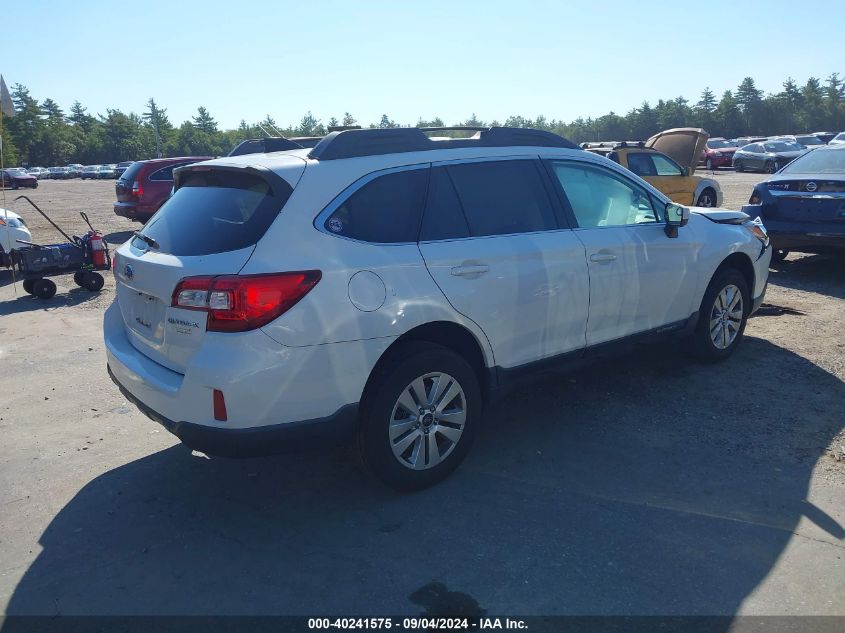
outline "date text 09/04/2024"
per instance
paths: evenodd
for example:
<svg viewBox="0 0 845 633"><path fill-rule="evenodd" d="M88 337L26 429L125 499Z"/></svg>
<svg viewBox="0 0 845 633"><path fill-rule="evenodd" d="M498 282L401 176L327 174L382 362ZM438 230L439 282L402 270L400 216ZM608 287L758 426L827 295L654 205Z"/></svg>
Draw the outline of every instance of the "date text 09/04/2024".
<svg viewBox="0 0 845 633"><path fill-rule="evenodd" d="M524 620L517 619L493 617L489 618L442 618L420 617L406 617L401 620L390 618L309 618L308 623L308 629L338 629L353 630L372 629L431 630L524 630L528 628Z"/></svg>

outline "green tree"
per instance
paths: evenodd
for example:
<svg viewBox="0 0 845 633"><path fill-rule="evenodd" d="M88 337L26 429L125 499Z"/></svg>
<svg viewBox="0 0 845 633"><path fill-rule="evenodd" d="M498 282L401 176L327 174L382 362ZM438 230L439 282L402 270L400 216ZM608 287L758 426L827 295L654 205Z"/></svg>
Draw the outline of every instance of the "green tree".
<svg viewBox="0 0 845 633"><path fill-rule="evenodd" d="M217 122L215 120L203 106L198 106L198 115L192 118L193 124L196 128L208 135L213 136L218 132Z"/></svg>
<svg viewBox="0 0 845 633"><path fill-rule="evenodd" d="M299 125L294 130L295 136L321 136L325 135L325 128L320 121L309 110L301 120Z"/></svg>
<svg viewBox="0 0 845 633"><path fill-rule="evenodd" d="M395 122L389 118L387 114L383 114L380 121L377 125L370 127L385 128L392 128L397 127Z"/></svg>
<svg viewBox="0 0 845 633"><path fill-rule="evenodd" d="M160 108L151 96L146 105L147 108L142 115L142 118L150 128L154 135L156 156L161 158L163 149L173 135L173 127L166 114L166 108Z"/></svg>
<svg viewBox="0 0 845 633"><path fill-rule="evenodd" d="M26 86L16 83L13 87L11 93L16 112L14 117L4 119L4 124L7 128L11 139L11 143L17 150L19 160L23 163L31 165L36 165L39 158L37 151L43 135L45 127L40 106L37 100L32 97Z"/></svg>
<svg viewBox="0 0 845 633"><path fill-rule="evenodd" d="M346 112L342 120L342 126L353 126L357 124L356 119L348 112Z"/></svg>

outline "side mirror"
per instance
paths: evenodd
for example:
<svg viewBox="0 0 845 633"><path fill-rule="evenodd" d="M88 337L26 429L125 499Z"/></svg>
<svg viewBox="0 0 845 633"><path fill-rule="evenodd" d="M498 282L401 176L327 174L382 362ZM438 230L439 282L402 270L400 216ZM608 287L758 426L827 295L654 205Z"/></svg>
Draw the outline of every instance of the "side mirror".
<svg viewBox="0 0 845 633"><path fill-rule="evenodd" d="M668 237L676 238L678 234L678 228L684 226L688 223L690 215L690 209L687 207L670 202L665 205L665 231Z"/></svg>
<svg viewBox="0 0 845 633"><path fill-rule="evenodd" d="M689 177L691 174L691 167L687 166L682 168L682 175L685 177Z"/></svg>

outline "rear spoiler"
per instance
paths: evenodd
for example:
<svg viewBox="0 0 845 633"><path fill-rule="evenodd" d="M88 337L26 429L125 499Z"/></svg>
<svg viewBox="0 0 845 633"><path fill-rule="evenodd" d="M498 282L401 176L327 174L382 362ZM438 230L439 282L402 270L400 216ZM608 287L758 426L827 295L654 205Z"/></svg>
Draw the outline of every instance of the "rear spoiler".
<svg viewBox="0 0 845 633"><path fill-rule="evenodd" d="M177 168L173 170L174 185L172 190L174 194L180 187L185 177L191 173L198 172L227 172L241 174L249 174L259 178L269 184L274 196L287 199L293 191L291 184L278 174L266 167L253 165L208 165L200 163L196 163Z"/></svg>

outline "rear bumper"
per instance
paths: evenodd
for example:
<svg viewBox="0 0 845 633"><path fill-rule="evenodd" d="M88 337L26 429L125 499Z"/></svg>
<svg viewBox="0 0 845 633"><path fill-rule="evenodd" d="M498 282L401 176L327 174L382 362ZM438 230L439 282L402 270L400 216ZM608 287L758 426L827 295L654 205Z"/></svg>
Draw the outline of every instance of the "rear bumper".
<svg viewBox="0 0 845 633"><path fill-rule="evenodd" d="M838 252L845 249L845 223L840 224L816 222L800 222L768 219L762 216L773 248L801 252L815 253ZM742 210L753 217L761 216L762 209L760 205L745 205Z"/></svg>
<svg viewBox="0 0 845 633"><path fill-rule="evenodd" d="M769 230L769 235L774 248L801 252L820 253L845 250L845 232L820 232L817 225L806 231L788 231ZM769 227L769 221L765 226Z"/></svg>
<svg viewBox="0 0 845 633"><path fill-rule="evenodd" d="M123 395L148 417L163 426L191 449L215 456L244 458L271 455L299 450L313 446L339 445L349 441L354 435L357 422L358 404L346 405L333 414L324 418L242 429L229 429L202 425L184 421L174 421L157 412L145 404L121 384L107 365L108 373Z"/></svg>
<svg viewBox="0 0 845 633"><path fill-rule="evenodd" d="M114 202L113 209L115 214L132 220L143 221L149 220L156 211L150 207L131 202Z"/></svg>
<svg viewBox="0 0 845 633"><path fill-rule="evenodd" d="M189 446L210 454L230 456L246 456L277 453L313 441L324 443L346 440L354 430L358 405L371 369L390 340L346 342L304 347L286 347L272 340L260 330L235 334L208 333L182 374L162 366L135 348L127 335L119 305L115 301L105 312L103 326L109 374L127 398L147 415L164 426ZM212 392L218 388L224 394L228 420L215 420Z"/></svg>
<svg viewBox="0 0 845 633"><path fill-rule="evenodd" d="M730 167L732 164L732 155L724 155L722 156L713 156L705 157L704 164L709 158L714 168L725 167Z"/></svg>

